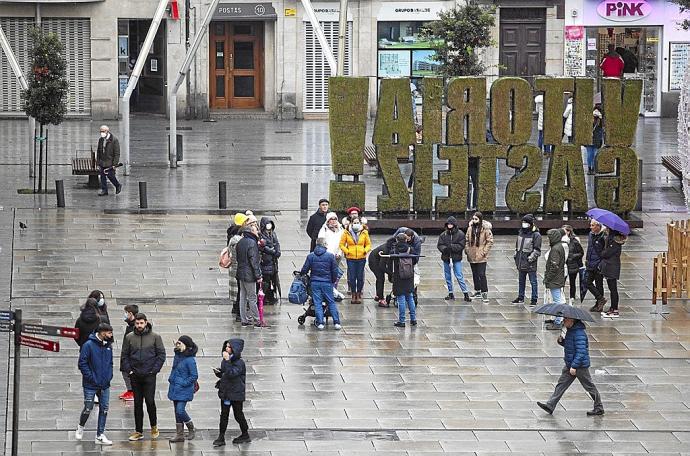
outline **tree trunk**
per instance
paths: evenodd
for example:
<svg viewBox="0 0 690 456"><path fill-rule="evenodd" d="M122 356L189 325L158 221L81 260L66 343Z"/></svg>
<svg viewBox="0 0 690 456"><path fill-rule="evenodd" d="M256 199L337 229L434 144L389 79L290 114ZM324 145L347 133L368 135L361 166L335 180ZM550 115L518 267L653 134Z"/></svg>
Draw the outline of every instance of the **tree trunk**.
<svg viewBox="0 0 690 456"><path fill-rule="evenodd" d="M48 136L49 130L47 127L45 133L45 138L44 142L45 146L45 176L44 188L46 193L48 193L48 140Z"/></svg>
<svg viewBox="0 0 690 456"><path fill-rule="evenodd" d="M33 145L34 143L33 152L33 172L31 177L33 177L33 192L36 193L36 167L37 159L36 161L37 155L36 145L37 139L37 132L35 127L34 125L33 138Z"/></svg>
<svg viewBox="0 0 690 456"><path fill-rule="evenodd" d="M40 127L39 139L38 140L40 144L39 147L39 166L38 189L38 194L42 193L43 181L43 151L44 147L43 142L43 136L44 124L41 122Z"/></svg>

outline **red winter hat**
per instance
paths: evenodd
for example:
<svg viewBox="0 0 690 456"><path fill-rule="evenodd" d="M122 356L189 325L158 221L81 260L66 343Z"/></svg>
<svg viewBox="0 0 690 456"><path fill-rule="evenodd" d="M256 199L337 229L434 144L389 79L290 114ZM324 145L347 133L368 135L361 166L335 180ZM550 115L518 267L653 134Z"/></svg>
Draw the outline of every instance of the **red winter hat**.
<svg viewBox="0 0 690 456"><path fill-rule="evenodd" d="M359 214L361 214L362 210L355 206L354 206L347 209L347 213L348 215L352 213L352 212L356 212Z"/></svg>

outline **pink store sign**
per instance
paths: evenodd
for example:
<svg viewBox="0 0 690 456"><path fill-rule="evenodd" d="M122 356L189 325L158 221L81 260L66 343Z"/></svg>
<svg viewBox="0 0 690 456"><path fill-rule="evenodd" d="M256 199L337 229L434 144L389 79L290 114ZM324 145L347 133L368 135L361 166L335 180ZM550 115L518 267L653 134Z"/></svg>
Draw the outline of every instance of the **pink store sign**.
<svg viewBox="0 0 690 456"><path fill-rule="evenodd" d="M597 13L605 19L620 22L628 22L640 20L648 16L652 13L653 9L652 5L643 0L605 0L597 6Z"/></svg>
<svg viewBox="0 0 690 456"><path fill-rule="evenodd" d="M667 12L667 6L663 0L585 0L583 7L583 19L586 25L601 25L618 23L622 25L626 23L632 23L648 25L663 25L674 21L673 15L667 18L668 14L675 10L676 16L678 11L674 4Z"/></svg>

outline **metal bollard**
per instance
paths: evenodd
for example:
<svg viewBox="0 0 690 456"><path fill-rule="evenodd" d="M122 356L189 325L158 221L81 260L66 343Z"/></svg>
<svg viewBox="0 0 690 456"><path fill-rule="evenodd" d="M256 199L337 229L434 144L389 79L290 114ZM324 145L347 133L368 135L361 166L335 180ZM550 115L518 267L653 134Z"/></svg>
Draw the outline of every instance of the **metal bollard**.
<svg viewBox="0 0 690 456"><path fill-rule="evenodd" d="M64 188L64 184L63 180L56 180L55 183L56 187L57 205L58 208L64 208L65 206Z"/></svg>
<svg viewBox="0 0 690 456"><path fill-rule="evenodd" d="M219 181L218 185L219 197L219 209L226 209L227 207L227 188L226 181Z"/></svg>
<svg viewBox="0 0 690 456"><path fill-rule="evenodd" d="M183 161L183 155L184 157L183 148L183 135L181 134L177 134L176 136L176 140L177 150L176 148L177 156L177 161ZM168 134L168 152L170 149L170 140L171 136L172 135Z"/></svg>
<svg viewBox="0 0 690 456"><path fill-rule="evenodd" d="M140 208L144 209L148 208L147 201L147 184L145 181L141 181L137 184L139 185L139 190Z"/></svg>
<svg viewBox="0 0 690 456"><path fill-rule="evenodd" d="M300 210L304 210L308 209L308 183L301 183L300 202Z"/></svg>

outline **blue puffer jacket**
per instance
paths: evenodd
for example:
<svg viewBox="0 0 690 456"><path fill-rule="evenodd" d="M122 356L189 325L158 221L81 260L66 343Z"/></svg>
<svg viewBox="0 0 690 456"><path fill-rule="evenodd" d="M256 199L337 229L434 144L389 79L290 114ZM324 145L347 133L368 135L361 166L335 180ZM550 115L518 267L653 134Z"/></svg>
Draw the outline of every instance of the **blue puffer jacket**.
<svg viewBox="0 0 690 456"><path fill-rule="evenodd" d="M304 275L311 271L311 281L316 282L335 283L338 278L338 270L335 256L331 253L323 246L317 245L313 252L308 255L300 273Z"/></svg>
<svg viewBox="0 0 690 456"><path fill-rule="evenodd" d="M222 351L224 352L229 344L232 348L232 357L228 360L222 359L220 367L216 372L216 376L220 378L216 385L218 389L218 395L221 400L236 401L244 401L246 388L246 367L241 355L244 345L244 339L229 339L224 342Z"/></svg>
<svg viewBox="0 0 690 456"><path fill-rule="evenodd" d="M195 357L198 348L194 345L187 348L184 353L176 352L171 372L168 380L169 384L168 395L168 399L172 401L192 401L194 394L194 385L198 378L198 374Z"/></svg>
<svg viewBox="0 0 690 456"><path fill-rule="evenodd" d="M79 369L82 374L82 383L83 387L95 389L102 389L109 388L113 375L113 354L110 340L105 342L98 339L95 333L92 333L81 348L78 364Z"/></svg>
<svg viewBox="0 0 690 456"><path fill-rule="evenodd" d="M566 335L561 344L564 348L564 361L567 368L586 368L590 367L590 361L588 345L588 337L586 333L584 323L578 320L572 327L567 330Z"/></svg>

